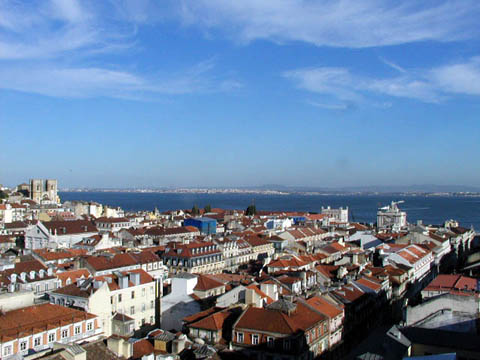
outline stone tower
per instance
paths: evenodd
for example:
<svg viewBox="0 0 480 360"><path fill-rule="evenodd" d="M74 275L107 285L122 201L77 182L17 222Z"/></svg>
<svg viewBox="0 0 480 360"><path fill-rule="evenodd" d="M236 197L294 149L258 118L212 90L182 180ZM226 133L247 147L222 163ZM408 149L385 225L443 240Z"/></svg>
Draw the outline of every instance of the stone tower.
<svg viewBox="0 0 480 360"><path fill-rule="evenodd" d="M44 180L40 179L30 179L30 198L40 204L43 201L47 201L57 203L59 202L58 191L58 185L57 180L51 179Z"/></svg>
<svg viewBox="0 0 480 360"><path fill-rule="evenodd" d="M38 203L40 203L40 202L42 198L44 188L43 184L43 180L39 179L31 179L30 182L30 198Z"/></svg>
<svg viewBox="0 0 480 360"><path fill-rule="evenodd" d="M57 190L57 180L51 179L47 179L45 184L46 186L45 190L48 197L51 201L58 202L57 197L58 197Z"/></svg>

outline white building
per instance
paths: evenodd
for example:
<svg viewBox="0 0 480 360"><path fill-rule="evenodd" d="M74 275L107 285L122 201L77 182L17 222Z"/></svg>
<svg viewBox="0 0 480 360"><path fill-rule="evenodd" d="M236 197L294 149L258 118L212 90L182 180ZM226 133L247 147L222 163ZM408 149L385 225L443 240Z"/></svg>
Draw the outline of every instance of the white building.
<svg viewBox="0 0 480 360"><path fill-rule="evenodd" d="M349 212L348 207L345 208L341 207L337 209L332 208L329 206L325 208L323 206L321 209L321 213L325 215L331 220L335 221L336 222L346 223L348 222Z"/></svg>
<svg viewBox="0 0 480 360"><path fill-rule="evenodd" d="M172 278L172 284L171 293L162 298L162 305L161 328L167 330L174 329L178 331L182 330L182 318L192 315L201 311L200 305L192 296L194 293L194 289L197 284L198 280L197 276L187 273L179 273Z"/></svg>
<svg viewBox="0 0 480 360"><path fill-rule="evenodd" d="M33 250L44 248L69 248L86 238L97 234L98 232L97 228L90 221L82 220L73 220L71 221L59 221L41 222L39 221L34 225L28 227L25 232L25 248Z"/></svg>
<svg viewBox="0 0 480 360"><path fill-rule="evenodd" d="M10 204L0 204L0 223L9 223L13 222L13 210Z"/></svg>
<svg viewBox="0 0 480 360"><path fill-rule="evenodd" d="M402 211L398 208L398 204L403 203L403 201L396 202L392 201L390 205L380 208L377 214L377 228L380 230L386 229L390 229L394 231L398 231L407 226L407 216L406 212Z"/></svg>
<svg viewBox="0 0 480 360"><path fill-rule="evenodd" d="M384 260L384 265L389 264L395 266L398 264L405 266L413 270L413 278L409 279L413 282L419 282L428 276L433 268L434 260L433 252L414 244L413 244L402 247L396 247L395 251L391 252Z"/></svg>
<svg viewBox="0 0 480 360"><path fill-rule="evenodd" d="M59 305L79 308L96 315L100 318L106 336L110 336L113 330L112 321L115 314L123 314L130 318L134 319L134 329L138 329L145 324L156 324L157 298L157 289L155 280L143 270L140 269L123 272L116 272L112 274L95 277L84 280L82 279L72 284L56 290L49 294L51 303Z"/></svg>

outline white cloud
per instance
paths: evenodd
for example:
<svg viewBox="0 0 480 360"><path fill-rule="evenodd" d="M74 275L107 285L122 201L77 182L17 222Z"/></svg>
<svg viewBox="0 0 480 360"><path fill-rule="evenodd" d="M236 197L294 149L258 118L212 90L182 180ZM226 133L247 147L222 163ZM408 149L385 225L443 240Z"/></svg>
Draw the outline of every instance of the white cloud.
<svg viewBox="0 0 480 360"><path fill-rule="evenodd" d="M391 68L399 72L404 74L407 73L407 70L397 64L382 57L378 58L385 64Z"/></svg>
<svg viewBox="0 0 480 360"><path fill-rule="evenodd" d="M372 104L376 103L371 99L378 95L400 98L408 98L430 103L438 103L446 100L455 94L476 96L480 95L480 57L475 57L466 62L437 67L429 70L415 71L407 71L403 69L402 75L388 78L379 78L371 76L354 75L348 69L325 67L298 69L286 72L283 75L294 82L298 88L311 92L325 95L344 102L348 101L358 103L366 102Z"/></svg>
<svg viewBox="0 0 480 360"><path fill-rule="evenodd" d="M203 63L177 74L165 75L153 75L148 78L129 72L100 68L87 67L61 68L44 66L38 67L0 69L0 88L44 95L55 97L74 98L108 97L113 98L122 98L140 100L155 100L161 95L171 95L197 93L206 93L231 90L242 86L238 82L228 79L221 79L210 74L212 67L204 68Z"/></svg>
<svg viewBox="0 0 480 360"><path fill-rule="evenodd" d="M432 70L429 75L432 80L443 92L454 93L472 95L480 95L480 57L473 57L469 62L443 66Z"/></svg>
<svg viewBox="0 0 480 360"><path fill-rule="evenodd" d="M42 2L21 2L7 1L0 1L0 60L36 59L53 58L69 55L74 51L82 51L99 50L124 43L126 36L125 30L106 20L99 8L93 6L91 2L74 0L53 0Z"/></svg>
<svg viewBox="0 0 480 360"><path fill-rule="evenodd" d="M186 24L202 26L208 28L217 28L228 31L231 36L245 42L260 39L266 39L276 41L303 41L320 46L351 47L355 48L401 44L425 40L448 41L477 36L480 30L477 25L477 20L480 15L480 3L476 0L450 1L452 0L420 2L416 0L406 0L401 2L380 0L321 0L316 1L306 0L283 0L269 1L247 0L182 0L179 12Z"/></svg>

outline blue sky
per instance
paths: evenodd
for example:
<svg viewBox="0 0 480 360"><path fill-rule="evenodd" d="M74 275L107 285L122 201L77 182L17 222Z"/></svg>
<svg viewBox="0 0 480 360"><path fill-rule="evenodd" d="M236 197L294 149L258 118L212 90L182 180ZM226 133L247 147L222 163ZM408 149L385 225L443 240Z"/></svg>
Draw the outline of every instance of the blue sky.
<svg viewBox="0 0 480 360"><path fill-rule="evenodd" d="M0 183L14 185L33 177L58 178L60 186L111 187L142 186L232 186L271 184L322 186L438 184L480 185L480 26L480 2L473 0L454 1L304 0L236 0L92 1L55 0L38 2L0 0L0 140L2 145Z"/></svg>

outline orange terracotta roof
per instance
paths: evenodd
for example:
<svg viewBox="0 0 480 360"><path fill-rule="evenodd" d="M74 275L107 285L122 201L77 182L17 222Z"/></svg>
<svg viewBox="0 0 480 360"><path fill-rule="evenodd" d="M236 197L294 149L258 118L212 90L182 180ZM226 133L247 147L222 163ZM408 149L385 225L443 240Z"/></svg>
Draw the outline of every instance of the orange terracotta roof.
<svg viewBox="0 0 480 360"><path fill-rule="evenodd" d="M4 313L0 313L0 342L9 341L5 339L13 339L40 332L53 328L84 320L96 318L96 316L86 312L58 305L46 303L47 304L36 305L15 310Z"/></svg>
<svg viewBox="0 0 480 360"><path fill-rule="evenodd" d="M133 345L133 359L139 359L146 355L152 354L154 351L154 347L152 343L148 340L146 339L141 339L143 340L136 341Z"/></svg>
<svg viewBox="0 0 480 360"><path fill-rule="evenodd" d="M278 310L250 307L242 314L236 325L235 329L247 329L270 333L278 333L288 335L294 334L298 332L307 330L315 326L326 319L323 315L319 314L308 307L300 303L296 303L297 308L289 315L286 313Z"/></svg>
<svg viewBox="0 0 480 360"><path fill-rule="evenodd" d="M331 303L324 298L319 296L315 296L307 300L307 303L321 313L330 318L334 318L342 314L343 312L343 306L337 305L337 306Z"/></svg>
<svg viewBox="0 0 480 360"><path fill-rule="evenodd" d="M215 331L222 330L224 322L231 314L225 311L221 311L223 312L218 312L205 317L199 321L189 324L188 327L211 330Z"/></svg>
<svg viewBox="0 0 480 360"><path fill-rule="evenodd" d="M199 274L197 279L197 283L195 287L194 286L194 290L199 291L205 291L213 289L220 287L225 285L223 283L207 275L201 274Z"/></svg>

